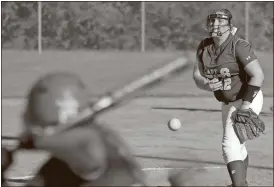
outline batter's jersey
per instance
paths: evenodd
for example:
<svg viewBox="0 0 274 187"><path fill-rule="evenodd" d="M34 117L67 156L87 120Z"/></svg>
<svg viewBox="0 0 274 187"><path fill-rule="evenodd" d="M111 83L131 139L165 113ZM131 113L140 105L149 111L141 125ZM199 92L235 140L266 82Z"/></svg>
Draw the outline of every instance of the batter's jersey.
<svg viewBox="0 0 274 187"><path fill-rule="evenodd" d="M107 163L106 170L97 178L89 181L85 180L72 171L68 164L62 160L58 158L54 157L50 158L40 169L37 174L26 186L33 186L56 187L71 187L94 186L130 186L134 184L143 184L142 178L144 174L141 168L135 167L137 163L132 155L128 152L126 156L122 156L117 152L122 148L127 149L123 142L116 133L99 125L94 125L90 128L92 128L105 140L104 143L108 152L107 157ZM82 159L86 161L86 165L94 162L91 157L87 158ZM85 155L86 150L79 151L78 149L76 154L81 154ZM130 150L124 150L126 152ZM119 146L115 145L119 144Z"/></svg>
<svg viewBox="0 0 274 187"><path fill-rule="evenodd" d="M242 98L244 93L247 88L250 78L245 71L244 68L246 65L257 58L250 44L246 41L242 39L235 35L230 34L226 41L216 48L215 49L214 43L212 38L207 38L202 41L199 46L197 52L197 57L199 61L202 64L203 72L200 73L205 77L209 79L218 78L223 84L223 89L214 92L215 97L218 101L228 103Z"/></svg>

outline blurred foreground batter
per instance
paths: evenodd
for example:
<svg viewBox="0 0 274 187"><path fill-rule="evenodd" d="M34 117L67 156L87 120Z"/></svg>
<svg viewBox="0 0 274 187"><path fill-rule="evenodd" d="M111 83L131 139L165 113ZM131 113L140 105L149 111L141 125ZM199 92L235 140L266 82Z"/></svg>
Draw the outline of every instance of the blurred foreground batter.
<svg viewBox="0 0 274 187"><path fill-rule="evenodd" d="M144 174L125 142L113 131L93 120L85 121L78 125L60 133L55 133L55 129L59 126L65 125L76 117L83 111L89 109L89 94L86 87L76 75L68 73L51 73L39 79L30 90L27 99L26 108L23 115L24 125L25 130L22 136L21 144L23 148L44 150L49 152L52 156L40 169L36 175L26 186L65 187L96 186L122 186L145 185L145 179ZM2 163L2 172L6 170L11 163L6 164L4 168ZM8 153L8 158L12 161Z"/></svg>

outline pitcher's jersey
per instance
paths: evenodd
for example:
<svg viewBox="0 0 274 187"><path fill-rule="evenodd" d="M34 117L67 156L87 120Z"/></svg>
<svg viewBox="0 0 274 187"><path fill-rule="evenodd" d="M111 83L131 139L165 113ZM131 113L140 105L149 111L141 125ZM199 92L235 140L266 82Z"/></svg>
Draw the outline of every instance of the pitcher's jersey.
<svg viewBox="0 0 274 187"><path fill-rule="evenodd" d="M214 44L212 38L203 39L198 48L197 53L198 60L202 63L203 70L204 71L200 73L205 77L209 79L217 78L222 81L223 85L223 89L213 92L217 100L223 102L231 102L242 98L244 93L247 88L248 82L250 78L244 70L244 67L250 62L257 58L252 49L250 44L246 41L240 38L235 35L230 34L226 41L219 46L215 49Z"/></svg>

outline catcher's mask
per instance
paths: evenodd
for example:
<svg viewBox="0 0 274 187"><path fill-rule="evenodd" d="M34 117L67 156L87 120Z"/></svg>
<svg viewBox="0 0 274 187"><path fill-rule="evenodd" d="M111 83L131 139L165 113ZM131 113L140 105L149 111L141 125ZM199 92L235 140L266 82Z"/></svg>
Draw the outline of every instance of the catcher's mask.
<svg viewBox="0 0 274 187"><path fill-rule="evenodd" d="M46 75L41 77L31 88L28 94L27 99L26 107L23 116L25 131L33 135L37 135L42 136L50 134L45 130L51 129L51 130L61 125L65 125L72 119L78 116L80 112L89 107L88 96L89 95L86 87L80 79L79 77L73 74L65 72L59 72L55 73L50 73Z"/></svg>
<svg viewBox="0 0 274 187"><path fill-rule="evenodd" d="M232 15L229 10L225 9L220 9L222 10L215 11L207 16L207 28L209 32L210 37L219 37L221 36L232 29ZM229 27L225 30L223 30L223 27L227 27L227 26Z"/></svg>

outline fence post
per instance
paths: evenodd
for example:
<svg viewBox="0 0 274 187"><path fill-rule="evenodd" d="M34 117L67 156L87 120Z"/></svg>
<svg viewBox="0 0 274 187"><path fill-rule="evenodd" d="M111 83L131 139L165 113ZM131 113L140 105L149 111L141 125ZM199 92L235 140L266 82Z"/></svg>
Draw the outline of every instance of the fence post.
<svg viewBox="0 0 274 187"><path fill-rule="evenodd" d="M146 23L145 10L145 1L141 1L141 52L145 52L145 32L146 28L145 27Z"/></svg>
<svg viewBox="0 0 274 187"><path fill-rule="evenodd" d="M245 40L247 40L248 42L249 38L249 3L247 0L245 3Z"/></svg>
<svg viewBox="0 0 274 187"><path fill-rule="evenodd" d="M37 11L38 15L38 53L41 54L42 52L42 2L40 1L38 1L38 13Z"/></svg>

